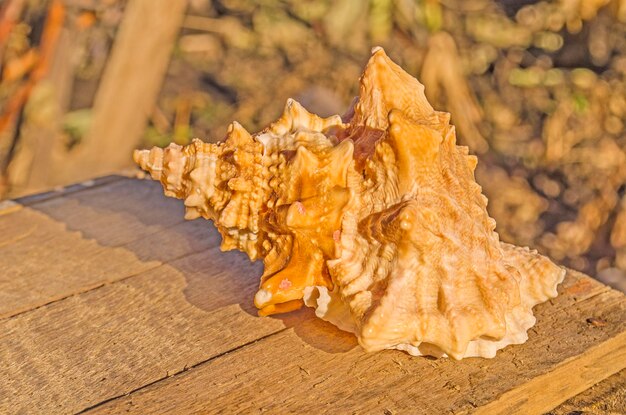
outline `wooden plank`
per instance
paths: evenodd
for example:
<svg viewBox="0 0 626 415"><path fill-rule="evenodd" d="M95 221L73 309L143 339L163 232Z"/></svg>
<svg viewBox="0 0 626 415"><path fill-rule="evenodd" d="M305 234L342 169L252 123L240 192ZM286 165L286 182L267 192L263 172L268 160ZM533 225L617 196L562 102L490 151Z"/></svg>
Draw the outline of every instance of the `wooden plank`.
<svg viewBox="0 0 626 415"><path fill-rule="evenodd" d="M183 207L178 201L163 197L159 183L129 179L121 179L102 186L64 193L63 196L40 201L7 214L0 216L0 261L2 271L0 275L0 318L17 314L72 295L92 289L101 285L126 278L174 259L218 245L221 239L213 226L205 221L184 222Z"/></svg>
<svg viewBox="0 0 626 415"><path fill-rule="evenodd" d="M550 411L548 415L595 414L600 414L607 415L612 414L616 415L626 413L626 370L623 370L618 373L608 378L576 396L572 398Z"/></svg>
<svg viewBox="0 0 626 415"><path fill-rule="evenodd" d="M141 136L151 113L167 69L172 49L186 10L187 0L128 0L112 51L95 98L93 110L93 120L89 131L77 152L75 160L64 169L57 169L60 176L56 179L60 182L74 181L78 178L86 178L112 172L131 164L132 150L139 145Z"/></svg>
<svg viewBox="0 0 626 415"><path fill-rule="evenodd" d="M14 202L24 206L28 206L45 201L50 199L96 187L102 186L122 179L129 176L126 176L115 174L117 175L112 175L104 176L65 186L59 186L49 191L27 195L14 199Z"/></svg>
<svg viewBox="0 0 626 415"><path fill-rule="evenodd" d="M12 200L2 200L4 201L0 201L0 215L3 215L15 212L21 209L22 205Z"/></svg>
<svg viewBox="0 0 626 415"><path fill-rule="evenodd" d="M578 385L595 383L626 366L626 304L623 293L600 289L596 295L572 303L572 295L565 293L551 302L537 306L538 323L530 332L530 340L523 345L507 347L494 359L468 359L458 362L447 359L434 360L411 357L395 350L366 355L356 344L354 338L317 319L300 322L293 327L228 354L199 365L190 370L92 408L89 413L105 414L130 413L251 413L256 412L283 413L408 413L422 414L471 413L488 404L497 413L539 413L545 408L552 408L579 391ZM549 391L527 396L528 402L515 401L515 408L499 399L517 391L536 389L536 378ZM568 274L566 284L571 287L577 285L576 275ZM592 325L586 322L592 316L603 324ZM574 388L570 380L579 380Z"/></svg>
<svg viewBox="0 0 626 415"><path fill-rule="evenodd" d="M237 252L221 253L217 247L209 251L189 256L145 272L140 275L86 292L17 316L0 321L0 361L4 363L0 375L0 413L72 413L162 379L285 328L285 323L279 319L262 319L257 317L252 301L258 282L260 263L252 263L242 254Z"/></svg>
<svg viewBox="0 0 626 415"><path fill-rule="evenodd" d="M218 412L248 412L265 408L273 412L332 412L463 413L501 401L493 410L511 411L511 403L523 405L516 409L538 409L519 399L521 390L540 390L551 407L624 366L626 311L624 296L579 273L570 272L560 288L561 296L536 308L539 321L526 345L508 347L492 360L468 359L461 362L415 358L393 351L365 355L352 336L316 319L308 309L276 318L257 318L252 299L261 269L260 263L252 264L241 253L221 253L216 246L220 239L213 227L204 221L183 222L180 202L162 196L159 183L122 179L94 188L83 189L47 199L31 199L27 206L0 216L0 311L6 310L0 322L0 361L6 363L0 373L0 412L68 413L80 411L109 413ZM555 378L554 373L566 373L567 382ZM546 380L555 388L544 393Z"/></svg>
<svg viewBox="0 0 626 415"><path fill-rule="evenodd" d="M66 194L77 192L94 187L98 187L121 179L125 176L119 175L109 175L66 186L59 186L51 190L45 192L26 195L12 200L11 199L0 201L0 215L3 215L14 212L22 208L22 207L32 205L43 201L62 196Z"/></svg>
<svg viewBox="0 0 626 415"><path fill-rule="evenodd" d="M553 408L567 399L587 389L606 377L622 369L621 365L626 367L626 330L620 334L606 341L587 350L580 355L571 357L551 371L535 378L516 388L504 393L496 400L477 409L474 413L478 415L521 413L542 413Z"/></svg>

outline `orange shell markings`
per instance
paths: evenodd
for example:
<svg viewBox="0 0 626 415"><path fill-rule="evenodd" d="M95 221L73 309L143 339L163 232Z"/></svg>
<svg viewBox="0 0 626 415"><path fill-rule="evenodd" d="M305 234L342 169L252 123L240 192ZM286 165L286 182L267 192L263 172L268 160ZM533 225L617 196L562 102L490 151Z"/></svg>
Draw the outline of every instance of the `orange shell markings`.
<svg viewBox="0 0 626 415"><path fill-rule="evenodd" d="M474 356L492 358L501 347L526 342L528 329L535 324L532 307L557 295L556 287L563 279L566 271L532 250L501 242L486 208L487 201L473 175L478 159L456 143L456 134L448 113L435 111L425 98L423 85L389 59L382 48L374 48L360 80L359 96L343 120L339 115L323 118L310 113L294 100L288 100L282 117L260 132L251 134L235 121L222 142L213 145L196 139L189 145L135 151L134 160L162 184L166 195L183 199L188 220L200 217L212 220L223 237L222 250L237 249L247 253L251 260L264 259L264 270L254 302L261 316L291 311L305 305L315 308L316 315L355 335L366 352L397 348L413 355L447 356L457 359Z"/></svg>

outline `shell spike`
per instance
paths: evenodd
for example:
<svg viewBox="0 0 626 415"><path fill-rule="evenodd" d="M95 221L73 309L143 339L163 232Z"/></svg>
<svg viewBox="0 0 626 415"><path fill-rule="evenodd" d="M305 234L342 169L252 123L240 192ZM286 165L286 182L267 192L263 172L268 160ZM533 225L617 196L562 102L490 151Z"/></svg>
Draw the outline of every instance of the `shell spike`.
<svg viewBox="0 0 626 415"><path fill-rule="evenodd" d="M390 59L382 47L375 47L360 79L359 102L355 107L355 114L353 124L365 125L371 128L380 129L386 129L388 124L387 115L391 109L398 109L404 112L411 118L417 121L432 121L436 116L433 108L428 102L424 93L424 86L416 79L407 73Z"/></svg>
<svg viewBox="0 0 626 415"><path fill-rule="evenodd" d="M354 151L354 143L350 140L345 140L332 149L330 156L329 164L330 168L330 182L335 184L337 186L344 187L348 186L347 179L348 181L348 171L352 164Z"/></svg>
<svg viewBox="0 0 626 415"><path fill-rule="evenodd" d="M301 131L309 131L320 132L332 126L339 126L344 125L339 114L327 118L323 118L311 113L307 110L298 102L292 98L288 98L285 105L283 113L277 121L271 124L267 130L277 135L282 135L300 130Z"/></svg>
<svg viewBox="0 0 626 415"><path fill-rule="evenodd" d="M239 123L237 121L233 121L228 128L227 135L227 139L231 142L233 146L243 146L248 144L252 144L254 141L252 137L248 131Z"/></svg>
<svg viewBox="0 0 626 415"><path fill-rule="evenodd" d="M466 147L456 146L456 133L448 114L435 111L426 99L423 85L389 59L382 47L375 47L360 80L360 96L343 120L338 116L323 118L311 113L293 99L287 100L282 117L261 132L252 135L236 122L231 123L224 143L208 144L195 139L191 145L135 151L134 160L163 184L166 195L183 198L188 220L200 216L213 221L222 236L222 250L239 249L253 260L263 258L265 268L255 300L260 316L287 312L305 305L316 307L315 315L354 333L365 350L400 349L414 355L450 356L455 359L477 356L490 358L504 346L526 342L528 329L535 324L532 307L557 295L556 287L565 272L539 253L501 243L486 208L487 201L473 175L478 160Z"/></svg>
<svg viewBox="0 0 626 415"><path fill-rule="evenodd" d="M468 165L471 171L474 172L476 168L478 163L478 159L477 156L473 155L467 155L466 158Z"/></svg>
<svg viewBox="0 0 626 415"><path fill-rule="evenodd" d="M154 147L149 150L135 150L133 154L133 158L134 162L138 164L142 169L149 172L152 178L156 180L160 180L161 173L163 168L163 149L158 147Z"/></svg>
<svg viewBox="0 0 626 415"><path fill-rule="evenodd" d="M143 169L148 171L153 179L160 180L167 196L182 198L186 195L186 191L187 183L185 177L191 171L196 151L195 143L183 147L172 142L167 148L161 149L156 147L150 150L142 150L134 152L134 159Z"/></svg>

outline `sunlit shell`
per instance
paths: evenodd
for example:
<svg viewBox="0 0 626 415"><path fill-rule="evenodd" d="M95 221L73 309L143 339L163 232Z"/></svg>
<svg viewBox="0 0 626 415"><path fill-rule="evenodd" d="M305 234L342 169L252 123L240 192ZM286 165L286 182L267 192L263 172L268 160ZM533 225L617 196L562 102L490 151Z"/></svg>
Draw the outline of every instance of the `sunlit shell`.
<svg viewBox="0 0 626 415"><path fill-rule="evenodd" d="M233 122L223 143L207 144L197 140L185 148L172 144L168 148L136 151L134 157L137 163L163 184L166 195L184 199L188 218L202 217L213 220L223 237L222 248L244 250L251 259L264 258L265 268L255 300L260 316L284 312L308 305L316 308L317 315L356 335L364 350L400 349L416 355L450 356L457 359L470 356L493 357L497 349L527 340L527 330L535 324L531 307L557 295L556 287L563 279L565 271L534 251L501 243L486 209L487 202L473 176L477 160L466 147L456 146L455 128L449 124L449 114L435 111L425 98L423 86L389 59L381 48L375 48L360 81L360 96L343 121L338 115L324 119L309 113L296 102L289 99L281 118L254 136Z"/></svg>

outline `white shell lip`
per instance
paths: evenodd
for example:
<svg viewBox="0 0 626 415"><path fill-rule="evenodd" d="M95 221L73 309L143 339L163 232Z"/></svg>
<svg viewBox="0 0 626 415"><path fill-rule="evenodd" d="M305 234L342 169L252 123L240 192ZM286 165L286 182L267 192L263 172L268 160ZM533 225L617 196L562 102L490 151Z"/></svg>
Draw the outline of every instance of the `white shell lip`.
<svg viewBox="0 0 626 415"><path fill-rule="evenodd" d="M259 289L255 295L254 300L255 305L259 308L263 307L266 304L270 301L271 301L272 295L269 291L263 289Z"/></svg>

